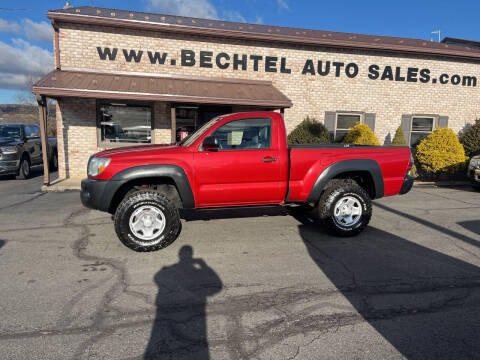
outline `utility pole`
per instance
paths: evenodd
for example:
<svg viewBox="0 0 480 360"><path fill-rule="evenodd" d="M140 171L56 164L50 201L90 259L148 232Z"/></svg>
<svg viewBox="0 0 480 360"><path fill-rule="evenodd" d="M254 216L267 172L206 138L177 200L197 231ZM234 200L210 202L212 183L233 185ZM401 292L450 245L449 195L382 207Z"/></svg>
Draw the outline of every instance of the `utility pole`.
<svg viewBox="0 0 480 360"><path fill-rule="evenodd" d="M441 31L439 30L434 31L430 32L433 34L438 34L438 42L442 41L441 40Z"/></svg>

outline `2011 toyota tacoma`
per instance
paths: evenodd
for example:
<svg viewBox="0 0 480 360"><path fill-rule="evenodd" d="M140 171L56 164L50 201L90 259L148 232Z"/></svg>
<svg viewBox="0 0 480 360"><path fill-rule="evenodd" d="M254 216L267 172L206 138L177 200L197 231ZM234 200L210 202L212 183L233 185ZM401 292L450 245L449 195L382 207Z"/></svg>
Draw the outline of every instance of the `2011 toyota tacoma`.
<svg viewBox="0 0 480 360"><path fill-rule="evenodd" d="M414 178L410 174L413 161L408 147L359 146L345 144L323 145L287 145L286 132L282 116L274 111L231 114L214 118L177 145L155 145L120 148L99 152L91 157L88 164L88 178L82 181L81 200L85 206L114 214L115 230L121 241L134 251L151 251L161 249L169 245L179 236L181 229L179 208L191 209L282 204L310 204L323 224L335 235L348 236L360 233L369 223L372 213L371 201L385 196L407 193L412 188Z"/></svg>

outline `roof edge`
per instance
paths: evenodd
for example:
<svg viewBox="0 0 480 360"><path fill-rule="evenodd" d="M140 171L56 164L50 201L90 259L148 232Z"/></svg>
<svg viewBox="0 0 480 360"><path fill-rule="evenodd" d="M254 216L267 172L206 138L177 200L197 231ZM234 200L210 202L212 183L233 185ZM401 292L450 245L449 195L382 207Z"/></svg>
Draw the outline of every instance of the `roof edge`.
<svg viewBox="0 0 480 360"><path fill-rule="evenodd" d="M47 13L47 17L54 21L124 28L156 31L174 33L180 33L190 35L200 35L224 38L230 38L292 44L297 44L313 46L322 46L334 48L348 48L352 49L386 51L396 53L402 53L422 55L431 55L452 58L480 61L480 52L474 53L467 50L453 49L423 48L418 46L395 44L370 43L357 41L339 40L324 38L316 38L305 36L280 35L273 33L268 34L236 30L200 27L191 26L166 23L158 23L146 21L128 19L108 18L99 16L58 12L54 10ZM425 45L428 44L428 40L424 40ZM379 36L376 38L381 38L384 36Z"/></svg>

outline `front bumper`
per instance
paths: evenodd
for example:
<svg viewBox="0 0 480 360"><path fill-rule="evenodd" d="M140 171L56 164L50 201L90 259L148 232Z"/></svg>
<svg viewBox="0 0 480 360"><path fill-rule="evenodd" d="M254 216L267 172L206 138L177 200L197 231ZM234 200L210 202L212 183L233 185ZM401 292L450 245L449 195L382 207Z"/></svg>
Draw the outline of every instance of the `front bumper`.
<svg viewBox="0 0 480 360"><path fill-rule="evenodd" d="M0 160L0 175L2 175L17 174L19 166L18 161L14 160Z"/></svg>
<svg viewBox="0 0 480 360"><path fill-rule="evenodd" d="M467 175L471 182L476 184L480 184L480 169L476 168L469 167L467 174Z"/></svg>
<svg viewBox="0 0 480 360"><path fill-rule="evenodd" d="M81 185L81 189L80 196L82 204L86 207L97 210L103 211L107 211L109 204L104 201L105 195L105 191L108 181L87 179L82 179Z"/></svg>
<svg viewBox="0 0 480 360"><path fill-rule="evenodd" d="M408 193L411 189L412 189L415 178L415 177L407 175L404 180L402 187L399 193L401 195Z"/></svg>

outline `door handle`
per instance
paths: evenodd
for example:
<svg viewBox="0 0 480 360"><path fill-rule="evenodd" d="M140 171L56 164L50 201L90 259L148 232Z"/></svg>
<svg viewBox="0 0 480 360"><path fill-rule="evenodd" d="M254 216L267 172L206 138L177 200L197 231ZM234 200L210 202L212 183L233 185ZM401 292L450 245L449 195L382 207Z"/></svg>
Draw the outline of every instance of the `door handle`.
<svg viewBox="0 0 480 360"><path fill-rule="evenodd" d="M265 162L274 162L278 160L277 158L267 157L264 158L260 161Z"/></svg>

